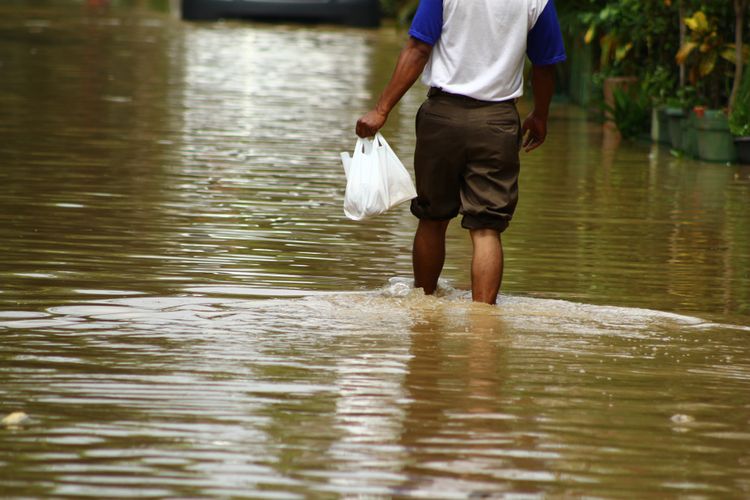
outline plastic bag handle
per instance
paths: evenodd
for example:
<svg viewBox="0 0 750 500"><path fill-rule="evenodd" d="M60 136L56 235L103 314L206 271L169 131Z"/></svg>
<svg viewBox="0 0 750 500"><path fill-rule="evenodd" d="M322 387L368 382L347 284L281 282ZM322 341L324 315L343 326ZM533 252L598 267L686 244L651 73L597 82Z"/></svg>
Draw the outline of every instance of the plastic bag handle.
<svg viewBox="0 0 750 500"><path fill-rule="evenodd" d="M373 139L373 142L376 141L380 143L380 145L381 145L388 149L392 149L384 137L380 132L377 132Z"/></svg>
<svg viewBox="0 0 750 500"><path fill-rule="evenodd" d="M358 137L355 145L355 149L354 154L362 154L367 155L372 151L374 139L362 138Z"/></svg>

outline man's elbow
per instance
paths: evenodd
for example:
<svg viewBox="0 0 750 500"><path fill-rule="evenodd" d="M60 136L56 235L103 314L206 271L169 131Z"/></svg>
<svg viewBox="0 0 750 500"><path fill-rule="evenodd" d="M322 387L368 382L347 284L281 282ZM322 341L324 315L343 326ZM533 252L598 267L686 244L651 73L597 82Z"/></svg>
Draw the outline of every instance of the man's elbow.
<svg viewBox="0 0 750 500"><path fill-rule="evenodd" d="M414 37L409 37L406 45L406 49L413 53L417 58L426 61L430 56L432 49L432 45L429 44Z"/></svg>
<svg viewBox="0 0 750 500"><path fill-rule="evenodd" d="M556 63L550 64L533 64L532 66L534 71L537 72L554 75L556 71Z"/></svg>
<svg viewBox="0 0 750 500"><path fill-rule="evenodd" d="M555 64L551 64L547 65L532 65L532 71L533 79L539 81L543 81L551 83L549 84L554 84L556 77L556 71Z"/></svg>

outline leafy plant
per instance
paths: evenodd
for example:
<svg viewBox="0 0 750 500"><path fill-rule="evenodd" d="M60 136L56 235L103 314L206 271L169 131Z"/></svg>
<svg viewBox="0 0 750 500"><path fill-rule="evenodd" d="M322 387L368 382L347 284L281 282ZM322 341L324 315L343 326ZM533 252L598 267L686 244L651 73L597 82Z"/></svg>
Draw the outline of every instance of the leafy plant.
<svg viewBox="0 0 750 500"><path fill-rule="evenodd" d="M578 33L586 32L582 39L588 44L598 42L600 71L608 71L620 75L637 75L661 65L669 64L676 49L676 36L673 27L677 17L677 11L668 0L590 0L587 4L579 5L577 14ZM571 9L565 5L570 1L562 1L562 11Z"/></svg>
<svg viewBox="0 0 750 500"><path fill-rule="evenodd" d="M666 105L675 108L689 109L699 104L699 99L695 87L687 85L683 87L678 88L674 95L666 100Z"/></svg>
<svg viewBox="0 0 750 500"><path fill-rule="evenodd" d="M642 90L652 101L653 105L659 105L666 104L670 96L672 95L677 84L677 80L675 72L664 66L659 65L651 70L647 70L642 80Z"/></svg>
<svg viewBox="0 0 750 500"><path fill-rule="evenodd" d="M648 130L650 117L650 105L648 96L639 86L632 90L627 90L620 88L615 88L613 92L614 106L605 106L623 137L627 139L632 139L637 137Z"/></svg>
<svg viewBox="0 0 750 500"><path fill-rule="evenodd" d="M729 124L731 133L736 136L750 136L750 66L745 70L740 89L737 94L735 105L732 109L729 119Z"/></svg>
<svg viewBox="0 0 750 500"><path fill-rule="evenodd" d="M604 6L599 12L593 12L583 16L584 22L588 22L588 28L584 36L584 41L588 44L592 42L597 35L600 47L600 68L605 69L611 65L618 66L625 63L627 57L631 52L634 46L633 39L625 34L622 29L625 24L627 2L623 5L618 3Z"/></svg>
<svg viewBox="0 0 750 500"><path fill-rule="evenodd" d="M721 89L721 84L726 85L730 76L726 63L734 65L736 58L736 44L726 42L724 35L725 31L719 30L716 18L708 18L704 12L699 10L690 17L683 19L690 32L690 37L680 48L675 57L678 64L690 64L689 79L692 85L703 89L704 98L710 101L713 107L720 107L722 94L728 94L727 89ZM750 54L750 48L744 45L740 50L744 61Z"/></svg>
<svg viewBox="0 0 750 500"><path fill-rule="evenodd" d="M740 137L745 137L750 136L750 108L747 107L743 108L739 108L732 112L729 124L731 133L735 136ZM748 106L750 106L750 102L748 102Z"/></svg>
<svg viewBox="0 0 750 500"><path fill-rule="evenodd" d="M396 19L399 25L403 26L410 24L418 6L419 0L380 0L381 11L388 17L392 17Z"/></svg>
<svg viewBox="0 0 750 500"><path fill-rule="evenodd" d="M702 11L698 11L684 20L691 32L689 40L684 43L676 55L676 59L679 64L685 63L690 56L694 54L695 63L691 69L691 82L697 81L699 77L706 77L713 72L720 57L734 64L734 44L725 43L723 35L719 33L715 20L709 20Z"/></svg>
<svg viewBox="0 0 750 500"><path fill-rule="evenodd" d="M403 0L398 4L400 4L397 12L397 21L402 25L406 25L410 24L416 12L420 0Z"/></svg>

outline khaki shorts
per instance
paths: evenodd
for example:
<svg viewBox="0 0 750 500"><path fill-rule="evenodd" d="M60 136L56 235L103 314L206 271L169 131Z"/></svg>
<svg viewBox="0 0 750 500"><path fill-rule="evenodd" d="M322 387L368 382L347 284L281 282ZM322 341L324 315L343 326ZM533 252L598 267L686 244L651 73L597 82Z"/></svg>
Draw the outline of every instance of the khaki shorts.
<svg viewBox="0 0 750 500"><path fill-rule="evenodd" d="M420 219L444 220L463 214L462 227L469 229L494 229L501 231L506 229L516 208L518 196L519 152L521 143L520 120L514 101L498 102L486 102L431 89L429 97L421 106L416 116L416 129L417 139L414 164L418 197L411 202L411 212Z"/></svg>

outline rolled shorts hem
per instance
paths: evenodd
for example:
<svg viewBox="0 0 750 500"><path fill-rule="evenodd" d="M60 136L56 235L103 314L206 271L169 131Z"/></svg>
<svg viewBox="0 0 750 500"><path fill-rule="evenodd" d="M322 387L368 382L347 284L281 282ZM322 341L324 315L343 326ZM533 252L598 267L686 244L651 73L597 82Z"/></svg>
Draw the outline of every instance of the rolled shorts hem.
<svg viewBox="0 0 750 500"><path fill-rule="evenodd" d="M469 215L464 215L461 222L461 226L465 229L471 230L488 229L492 229L501 232L505 231L511 223L507 220L503 219L490 219L480 218Z"/></svg>
<svg viewBox="0 0 750 500"><path fill-rule="evenodd" d="M444 215L442 214L434 214L425 213L425 210L420 207L417 202L418 198L412 200L410 207L411 213L417 218L421 220L433 220L440 221L451 220L459 215L459 211L457 210L448 213Z"/></svg>

